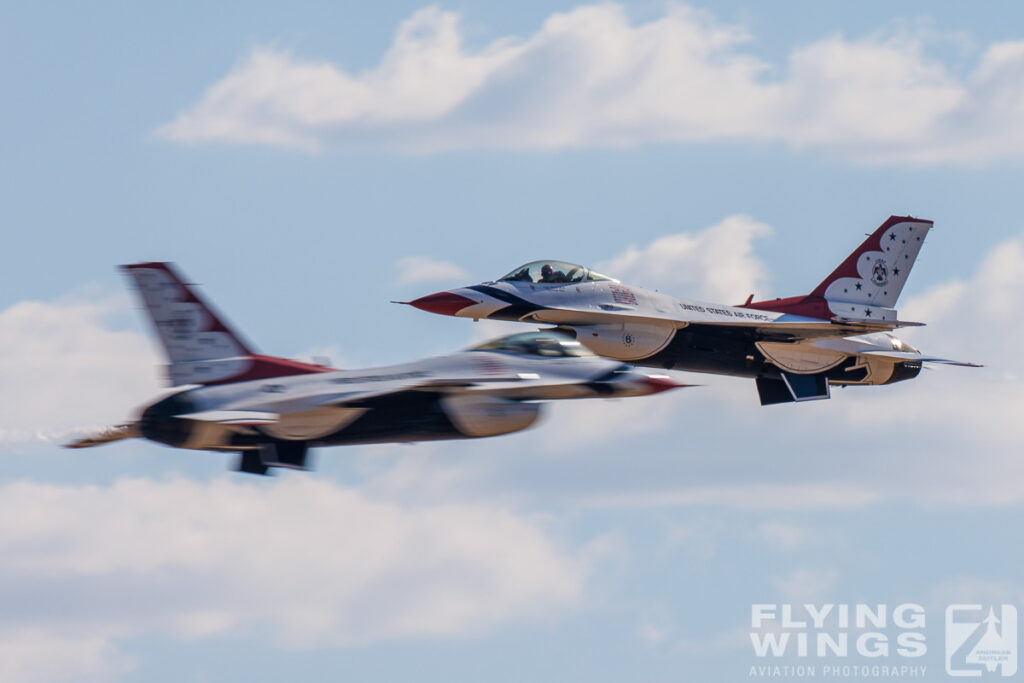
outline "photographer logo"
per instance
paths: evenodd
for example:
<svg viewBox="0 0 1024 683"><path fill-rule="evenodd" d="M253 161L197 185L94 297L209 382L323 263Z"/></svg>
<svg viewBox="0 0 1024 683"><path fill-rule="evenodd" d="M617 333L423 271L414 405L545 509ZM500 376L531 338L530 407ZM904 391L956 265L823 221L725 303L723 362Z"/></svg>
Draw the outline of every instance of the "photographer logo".
<svg viewBox="0 0 1024 683"><path fill-rule="evenodd" d="M946 642L946 671L950 676L963 677L977 677L1012 676L1017 672L1018 616L1016 606L1006 604L986 607L979 604L960 604L947 607L945 616Z"/></svg>

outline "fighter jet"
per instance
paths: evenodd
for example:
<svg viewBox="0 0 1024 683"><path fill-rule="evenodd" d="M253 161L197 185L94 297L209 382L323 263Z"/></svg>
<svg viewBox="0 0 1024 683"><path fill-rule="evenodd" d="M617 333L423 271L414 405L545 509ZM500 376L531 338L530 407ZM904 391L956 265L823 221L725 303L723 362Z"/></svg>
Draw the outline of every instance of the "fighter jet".
<svg viewBox="0 0 1024 683"><path fill-rule="evenodd" d="M894 307L933 221L892 215L808 295L757 301L751 296L741 305L721 305L682 299L628 285L580 265L559 261L537 261L520 266L498 280L429 295L407 303L424 311L473 319L485 318L549 324L567 332L600 355L638 365L754 378L762 405L830 398L830 386L879 385L915 378L925 362L978 366L924 355L891 333L898 328L923 324L900 320Z"/></svg>
<svg viewBox="0 0 1024 683"><path fill-rule="evenodd" d="M458 353L400 365L359 370L343 370L258 354L166 263L141 263L122 267L133 280L169 360L168 377L174 388L139 410L138 418L67 444L71 448L89 447L123 439L139 437L178 448L240 452L237 471L265 475L269 468L309 469L308 449L321 446L475 438L506 434L531 427L540 415L543 401L574 398L643 396L685 386L662 374L644 372L623 363L598 357L574 339L557 332L529 332L500 338Z"/></svg>

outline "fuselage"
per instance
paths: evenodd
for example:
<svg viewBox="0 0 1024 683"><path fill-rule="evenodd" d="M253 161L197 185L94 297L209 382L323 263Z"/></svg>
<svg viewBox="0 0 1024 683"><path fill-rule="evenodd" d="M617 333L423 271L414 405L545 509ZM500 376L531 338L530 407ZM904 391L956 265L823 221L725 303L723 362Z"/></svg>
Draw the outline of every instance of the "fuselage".
<svg viewBox="0 0 1024 683"><path fill-rule="evenodd" d="M144 408L139 422L143 437L175 447L214 450L253 450L269 440L302 441L311 446L469 438L497 435L530 427L540 415L540 401L578 398L645 395L677 385L611 360L591 355L547 357L497 351L473 350L411 363L358 370L345 370L214 385L182 388Z"/></svg>
<svg viewBox="0 0 1024 683"><path fill-rule="evenodd" d="M348 444L490 437L530 428L538 418L545 400L648 395L683 386L662 374L652 374L610 359L598 357L573 337L549 331L533 331L498 338L458 353L399 365L347 371L257 353L199 294L169 262L143 262L122 267L134 283L168 360L166 376L176 388L143 408L137 418L75 439L66 446L83 449L137 436L177 448L240 451L238 471L265 475L270 468L308 469L307 456L310 447Z"/></svg>
<svg viewBox="0 0 1024 683"><path fill-rule="evenodd" d="M554 283L499 280L423 297L411 304L425 310L463 317L551 323L572 331L578 340L600 355L642 366L756 378L779 378L781 372L826 373L830 384L882 384L911 378L919 372L922 362L911 357L895 360L875 354L913 349L888 332L794 342L793 327L824 325L829 321L788 313L678 298L604 278L593 281Z"/></svg>

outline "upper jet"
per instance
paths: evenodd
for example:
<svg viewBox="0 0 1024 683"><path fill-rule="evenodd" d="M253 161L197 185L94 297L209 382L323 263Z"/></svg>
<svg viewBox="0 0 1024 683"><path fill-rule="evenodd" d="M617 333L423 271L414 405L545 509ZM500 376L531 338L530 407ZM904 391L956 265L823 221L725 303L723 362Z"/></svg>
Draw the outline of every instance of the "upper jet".
<svg viewBox="0 0 1024 683"><path fill-rule="evenodd" d="M898 328L923 324L899 320L895 305L933 221L906 216L891 216L808 295L755 301L752 294L742 305L724 305L681 299L625 284L583 266L560 261L537 261L520 266L497 280L425 296L407 303L429 312L475 319L486 318L550 324L567 331L599 355L640 365L754 378L762 405L829 398L830 385L883 385L916 377L925 361L977 367L978 365L925 356L891 333Z"/></svg>

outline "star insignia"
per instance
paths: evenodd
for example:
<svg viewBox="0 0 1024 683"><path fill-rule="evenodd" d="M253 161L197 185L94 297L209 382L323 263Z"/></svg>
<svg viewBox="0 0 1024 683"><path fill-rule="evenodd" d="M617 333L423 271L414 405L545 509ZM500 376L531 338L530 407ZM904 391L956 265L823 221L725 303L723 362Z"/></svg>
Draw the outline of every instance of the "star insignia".
<svg viewBox="0 0 1024 683"><path fill-rule="evenodd" d="M856 290L861 290L862 288L862 284L858 282L855 285Z"/></svg>
<svg viewBox="0 0 1024 683"><path fill-rule="evenodd" d="M871 317L872 313L872 311L868 309L865 309L865 316L867 317Z"/></svg>
<svg viewBox="0 0 1024 683"><path fill-rule="evenodd" d="M893 274L896 276L900 275L899 274L899 268L897 267L896 266L893 270Z"/></svg>
<svg viewBox="0 0 1024 683"><path fill-rule="evenodd" d="M895 241L896 237L897 236L893 233L891 234L890 235L890 239L891 241Z"/></svg>

